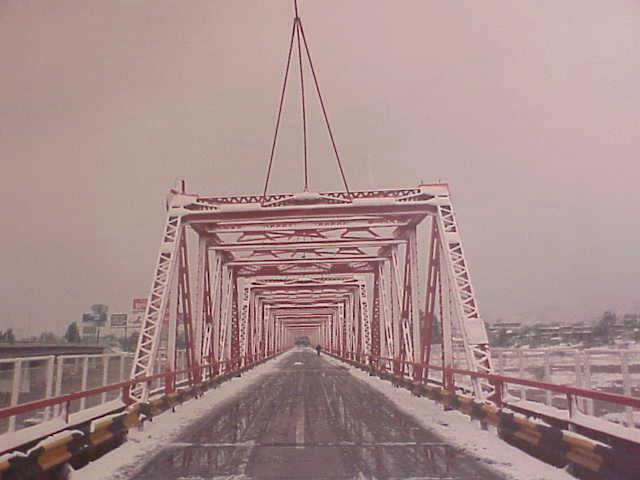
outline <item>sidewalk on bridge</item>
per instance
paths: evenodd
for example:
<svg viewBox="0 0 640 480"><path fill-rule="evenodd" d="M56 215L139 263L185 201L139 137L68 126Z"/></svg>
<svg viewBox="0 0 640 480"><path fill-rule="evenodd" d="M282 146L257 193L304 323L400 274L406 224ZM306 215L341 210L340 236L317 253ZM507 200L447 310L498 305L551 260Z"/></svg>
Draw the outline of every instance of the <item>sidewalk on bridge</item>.
<svg viewBox="0 0 640 480"><path fill-rule="evenodd" d="M463 452L476 458L483 463L514 480L576 480L573 476L565 471L542 462L501 440L494 429L487 431L482 430L478 422L472 421L464 414L455 410L444 411L442 406L429 399L415 396L404 388L396 388L389 381L378 378L331 357L324 355L326 361L346 368L352 376L366 383L383 394L396 405L398 409L414 418L425 428L440 436L446 441L459 447Z"/></svg>
<svg viewBox="0 0 640 480"><path fill-rule="evenodd" d="M71 480L127 480L154 455L159 452L166 443L170 442L190 425L213 409L239 396L264 374L273 371L277 362L290 354L291 350L242 374L242 376L223 383L217 388L207 392L201 397L177 406L175 412L167 411L154 418L152 422L145 423L143 431L135 430L130 431L128 441L123 445L83 468L71 473Z"/></svg>

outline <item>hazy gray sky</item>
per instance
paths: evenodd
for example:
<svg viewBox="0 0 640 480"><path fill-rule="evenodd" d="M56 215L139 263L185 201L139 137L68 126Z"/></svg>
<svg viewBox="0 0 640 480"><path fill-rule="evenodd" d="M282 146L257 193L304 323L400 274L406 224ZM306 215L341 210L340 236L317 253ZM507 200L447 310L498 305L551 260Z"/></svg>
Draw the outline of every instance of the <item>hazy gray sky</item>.
<svg viewBox="0 0 640 480"><path fill-rule="evenodd" d="M441 1L301 0L302 15L351 188L410 186L442 178L451 184L481 309L488 320L559 312L568 318L596 316L603 309L640 310L639 275L640 137L640 1L565 0L531 1ZM0 328L12 327L24 334L47 328L59 331L94 303L108 303L113 311L128 309L131 297L147 293L164 218L163 195L178 176L186 178L191 191L221 194L261 192L291 24L291 1L141 0L86 2L78 0L0 0L0 156L4 202L0 240ZM286 118L271 191L300 191L302 177L297 117ZM311 185L317 188L340 187L316 103L311 104ZM289 114L295 113L298 98L290 95Z"/></svg>

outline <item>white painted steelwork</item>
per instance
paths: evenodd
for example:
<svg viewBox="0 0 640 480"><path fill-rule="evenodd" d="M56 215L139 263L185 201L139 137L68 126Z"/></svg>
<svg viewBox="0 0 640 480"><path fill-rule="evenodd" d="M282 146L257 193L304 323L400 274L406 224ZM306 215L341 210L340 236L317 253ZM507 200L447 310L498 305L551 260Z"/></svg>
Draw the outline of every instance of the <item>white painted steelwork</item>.
<svg viewBox="0 0 640 480"><path fill-rule="evenodd" d="M173 289L171 281L178 269L188 269L186 257L176 261L177 249L189 230L198 236L198 249L193 290L194 318L184 318L185 333L193 321L194 337L187 346L197 364L246 362L283 348L295 335L286 333L304 331L324 342L324 348L367 361L385 354L403 361L408 374L413 375L413 363L422 361L424 320L421 315L420 249L428 249L428 239L419 238L417 226L429 218L438 233L439 266L442 271L437 305L443 311L444 329L458 337L445 339L446 350L461 342L469 369L491 373L492 367L485 329L479 312L447 185L435 184L401 189L250 196L217 197L186 194L183 185L170 193L166 222L131 378L140 378L168 367L152 367L160 361L159 347L170 325L172 339L181 321L163 325ZM494 391L489 383L479 380L474 386L477 397L488 398ZM136 401L147 397L150 388L142 383L130 392ZM188 277L184 289L190 290Z"/></svg>

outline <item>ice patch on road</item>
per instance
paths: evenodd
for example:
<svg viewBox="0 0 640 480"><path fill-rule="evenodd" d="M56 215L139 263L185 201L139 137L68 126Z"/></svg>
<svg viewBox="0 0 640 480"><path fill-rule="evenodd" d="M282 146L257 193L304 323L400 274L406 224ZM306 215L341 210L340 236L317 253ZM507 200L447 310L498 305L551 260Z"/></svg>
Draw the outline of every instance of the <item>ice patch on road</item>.
<svg viewBox="0 0 640 480"><path fill-rule="evenodd" d="M469 417L457 411L444 411L442 406L431 400L423 397L417 397L404 388L396 388L389 382L347 365L336 359L325 356L325 360L335 365L344 366L352 376L361 380L383 394L403 412L415 418L424 428L433 432L463 452L473 456L486 465L511 480L575 480L575 478L563 470L547 464L502 441L494 432L481 430L478 421L470 421Z"/></svg>

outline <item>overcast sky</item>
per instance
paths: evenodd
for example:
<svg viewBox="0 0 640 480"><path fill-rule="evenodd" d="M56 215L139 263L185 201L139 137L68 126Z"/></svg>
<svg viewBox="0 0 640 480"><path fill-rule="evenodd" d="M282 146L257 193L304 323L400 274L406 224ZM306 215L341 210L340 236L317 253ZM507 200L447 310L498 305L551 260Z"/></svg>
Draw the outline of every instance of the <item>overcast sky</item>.
<svg viewBox="0 0 640 480"><path fill-rule="evenodd" d="M410 186L440 179L450 183L481 308L485 318L595 318L603 309L640 310L640 228L638 214L640 203L640 1L565 0L531 1L441 1L301 0L301 13L351 188ZM191 191L215 194L261 193L291 25L291 1L140 0L88 2L77 0L0 0L0 165L4 200L0 238L0 328L14 327L22 334L38 333L45 328L59 332L93 303L109 303L111 311L128 310L131 298L147 294L164 218L163 196L177 177L185 177ZM300 136L296 117L297 97L290 95L271 191L300 191L302 183ZM310 103L311 188L339 188L339 179L315 102Z"/></svg>

